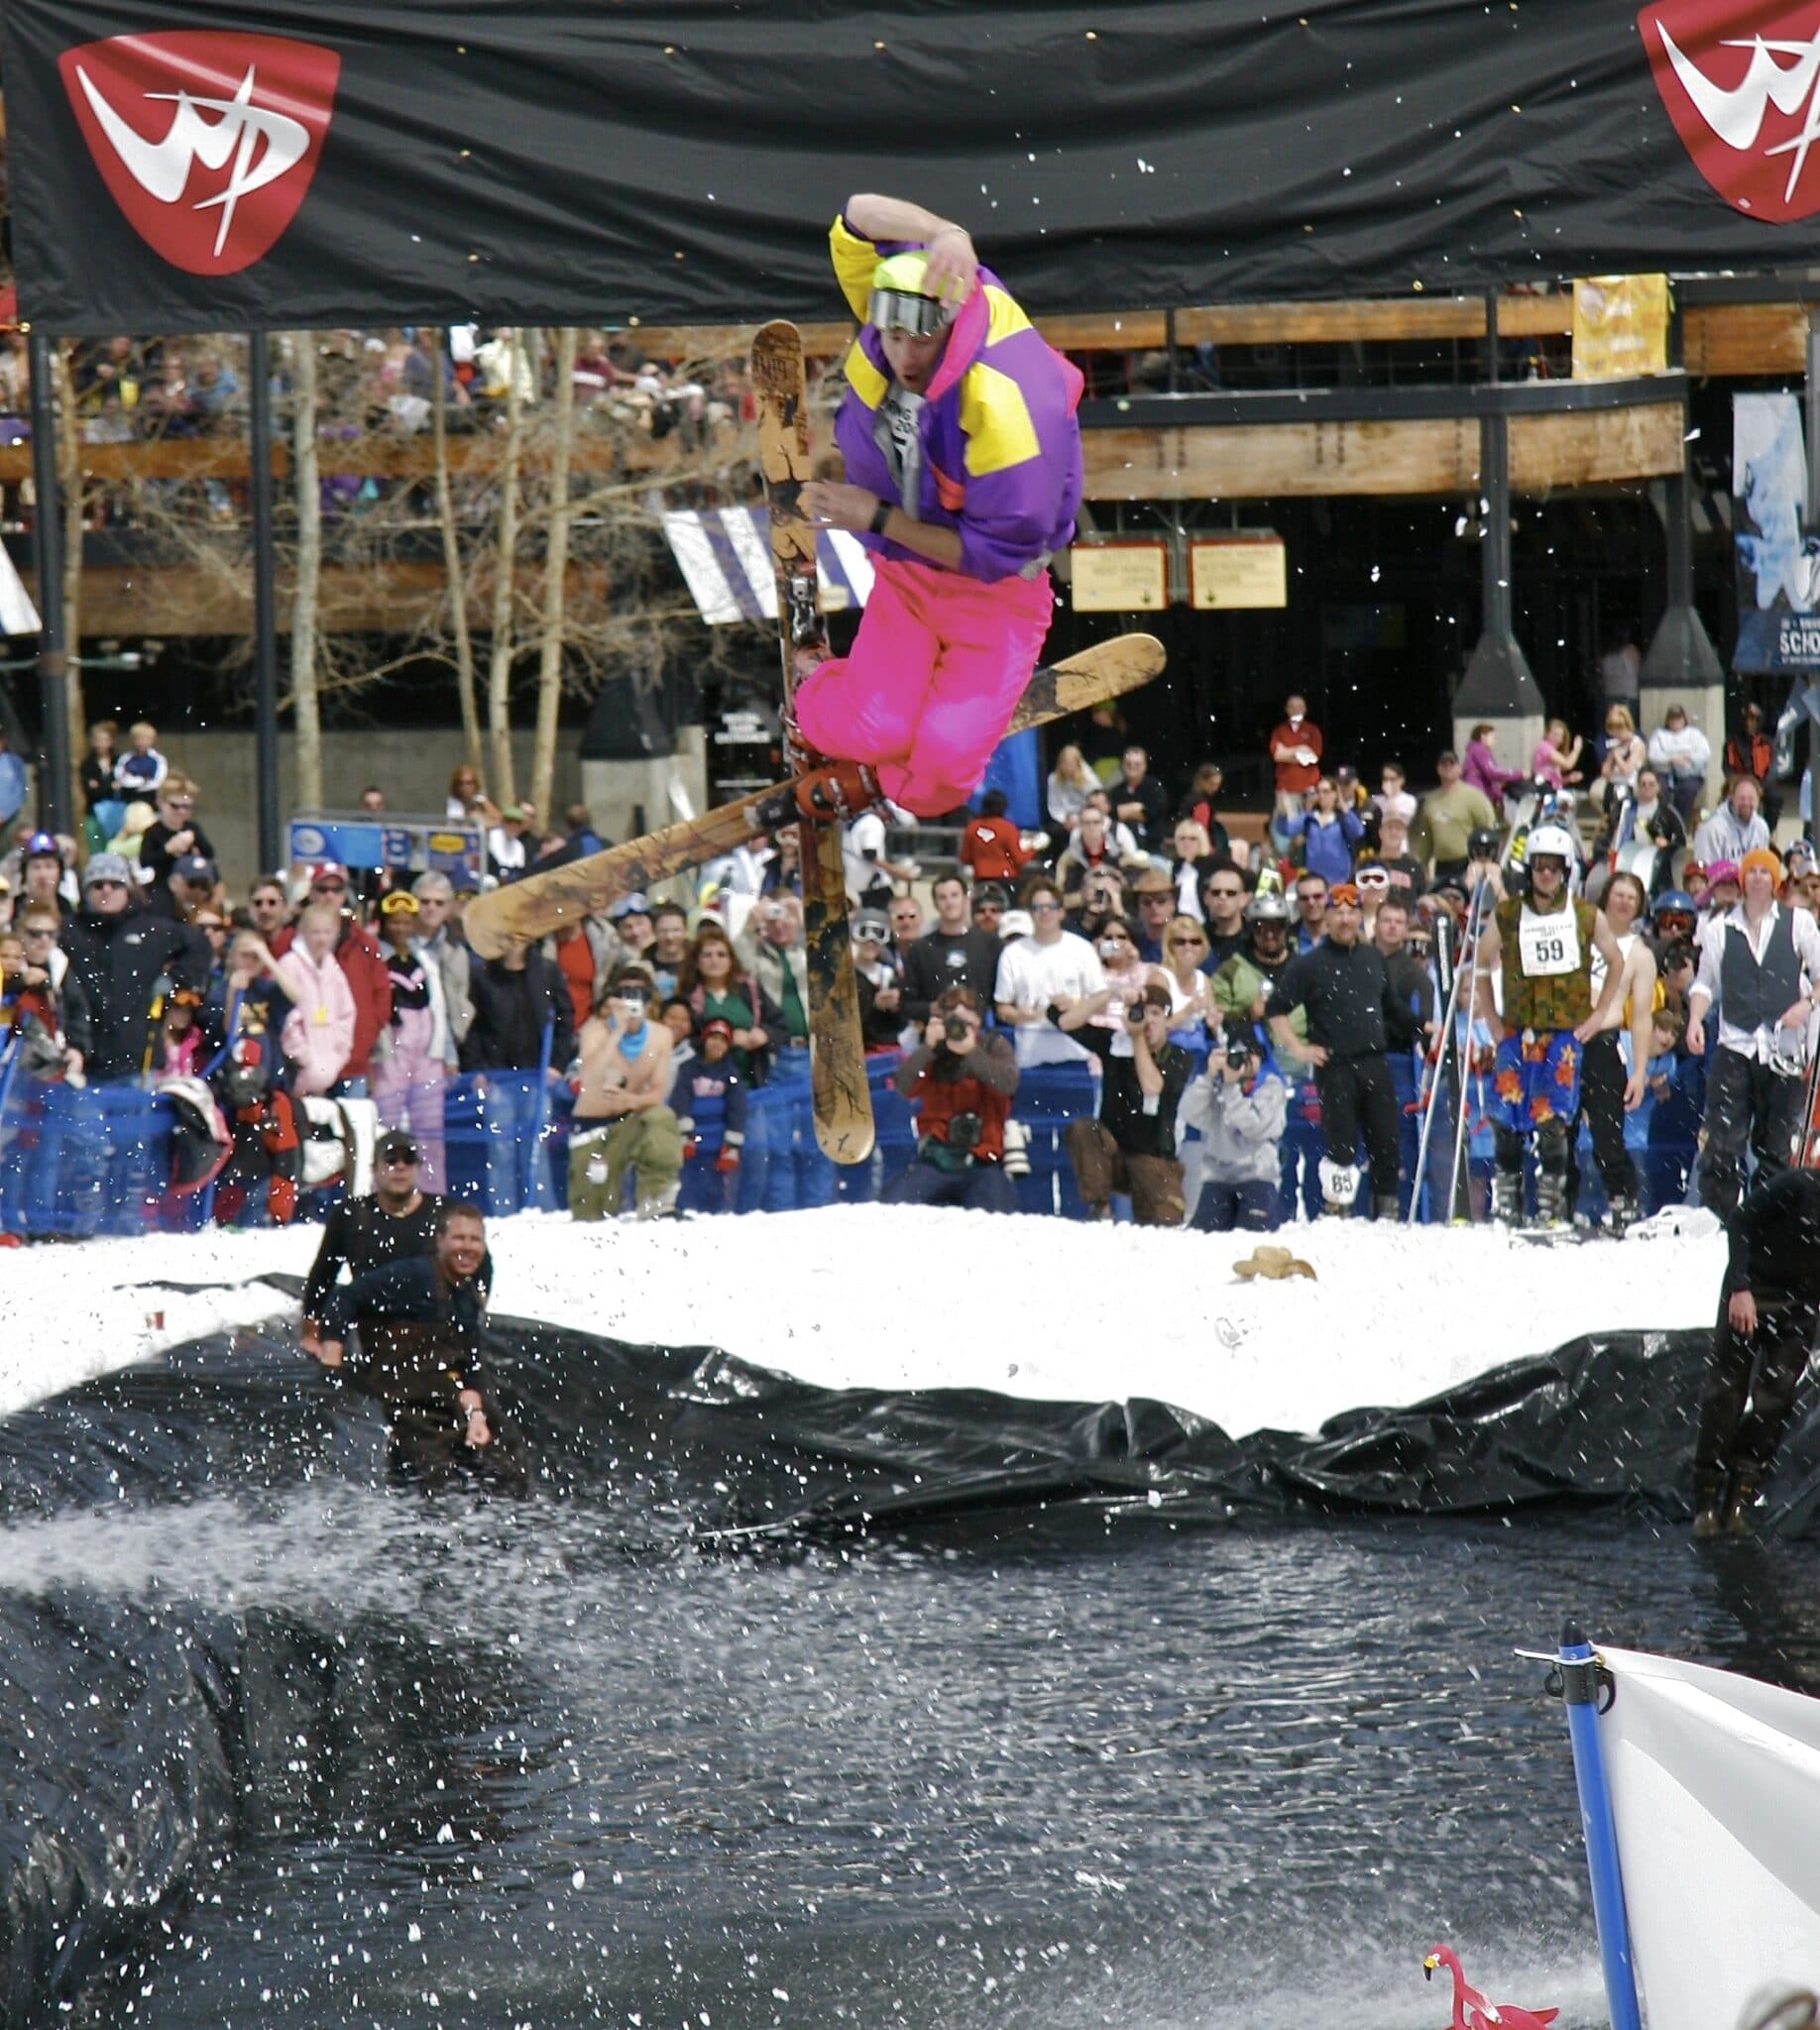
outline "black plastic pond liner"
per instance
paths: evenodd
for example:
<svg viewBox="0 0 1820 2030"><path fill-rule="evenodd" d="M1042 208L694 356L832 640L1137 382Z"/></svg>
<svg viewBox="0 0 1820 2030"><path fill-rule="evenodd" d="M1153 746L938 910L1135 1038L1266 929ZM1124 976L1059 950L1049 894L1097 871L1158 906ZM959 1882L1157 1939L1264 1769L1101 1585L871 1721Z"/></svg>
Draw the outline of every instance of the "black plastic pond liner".
<svg viewBox="0 0 1820 2030"><path fill-rule="evenodd" d="M636 1557L728 1554L935 1530L1078 1545L1088 1534L1161 1526L1227 1528L1335 1514L1464 1518L1567 1504L1635 1504L1656 1520L1685 1516L1693 1422L1709 1335L1702 1331L1592 1334L1404 1409L1362 1409L1331 1419L1316 1436L1264 1431L1236 1441L1204 1417L1151 1401L1091 1404L1026 1401L981 1390L895 1392L815 1389L703 1348L655 1349L508 1318L492 1327L489 1363L536 1460L532 1502L501 1506L501 1527L535 1531L540 1503L580 1506L599 1521L605 1546ZM0 1567L0 1991L7 2025L50 2018L88 1981L131 1976L135 1951L237 1843L242 1803L306 1715L330 1698L340 1640L268 1615L172 1601L127 1602L104 1587L22 1593ZM0 1524L217 1499L259 1506L305 1485L387 1487L386 1431L374 1405L317 1368L277 1330L215 1334L69 1392L0 1422ZM1820 1504L1820 1419L1811 1383L1777 1476L1773 1527L1800 1528ZM428 1498L400 1488L394 1497L422 1517Z"/></svg>

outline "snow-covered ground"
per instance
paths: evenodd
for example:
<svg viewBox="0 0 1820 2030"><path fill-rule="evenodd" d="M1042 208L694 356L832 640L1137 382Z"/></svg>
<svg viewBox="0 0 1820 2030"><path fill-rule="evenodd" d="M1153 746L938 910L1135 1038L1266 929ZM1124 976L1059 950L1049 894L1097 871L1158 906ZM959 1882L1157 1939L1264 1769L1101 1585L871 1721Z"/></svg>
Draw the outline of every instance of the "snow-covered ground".
<svg viewBox="0 0 1820 2030"><path fill-rule="evenodd" d="M1266 1425L1306 1431L1344 1408L1409 1403L1507 1360L1541 1352L1591 1329L1706 1325L1714 1312L1725 1250L1707 1215L1693 1215L1706 1231L1542 1249L1491 1229L1408 1229L1324 1222L1264 1238L1293 1248L1316 1270L1315 1280L1242 1281L1232 1273L1252 1239L871 1205L673 1223L575 1227L564 1215L526 1214L491 1223L496 1310L647 1343L715 1345L747 1361L825 1386L987 1388L1028 1397L1094 1401L1146 1396L1194 1409L1240 1435ZM207 1330L280 1314L284 1299L260 1285L183 1295L159 1282L239 1286L265 1273L307 1271L319 1230L138 1237L0 1252L0 1414Z"/></svg>

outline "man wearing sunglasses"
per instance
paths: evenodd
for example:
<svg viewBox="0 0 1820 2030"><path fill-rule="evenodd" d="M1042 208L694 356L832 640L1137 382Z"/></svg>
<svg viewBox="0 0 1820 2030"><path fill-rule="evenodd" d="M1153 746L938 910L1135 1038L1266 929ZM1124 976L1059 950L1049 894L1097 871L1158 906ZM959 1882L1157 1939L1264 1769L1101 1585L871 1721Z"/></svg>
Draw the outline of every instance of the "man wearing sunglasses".
<svg viewBox="0 0 1820 2030"><path fill-rule="evenodd" d="M652 1017L653 987L650 973L640 964L624 963L614 968L598 1011L581 1027L580 1075L569 1144L569 1207L574 1220L595 1221L619 1214L628 1175L632 1181L637 1217L659 1217L674 1209L683 1160L682 1139L677 1116L667 1103L671 1083L672 1032Z"/></svg>
<svg viewBox="0 0 1820 2030"><path fill-rule="evenodd" d="M92 855L84 870L82 908L64 925L61 942L68 959L68 975L74 978L90 1011L90 1045L86 1061L86 1074L93 1083L137 1077L144 1071L153 1043L154 1011L171 985L205 989L212 959L205 938L189 925L153 916L136 905L128 862L120 855L106 852Z"/></svg>
<svg viewBox="0 0 1820 2030"><path fill-rule="evenodd" d="M374 1189L369 1196L339 1201L328 1214L318 1252L305 1284L301 1342L305 1350L321 1359L320 1341L331 1294L341 1282L343 1269L354 1279L395 1260L433 1256L437 1221L444 1199L419 1187L421 1151L414 1137L404 1129L390 1129L379 1137L374 1156ZM491 1287L492 1261L485 1257L476 1281L483 1303Z"/></svg>
<svg viewBox="0 0 1820 2030"><path fill-rule="evenodd" d="M981 269L967 231L913 203L874 194L853 195L830 232L835 271L862 329L846 362L848 389L835 428L848 479L805 485L801 505L811 520L858 534L872 554L876 577L853 650L810 674L795 698L799 740L831 759L804 784L805 809L851 813L884 795L920 816L936 816L968 800L1033 669L1051 619L1050 557L1071 540L1081 490L1079 370L1048 346L991 272Z"/></svg>
<svg viewBox="0 0 1820 2030"><path fill-rule="evenodd" d="M187 776L171 772L158 792L157 818L141 838L139 856L142 878L154 895L165 886L175 862L186 855L198 855L213 862L217 855L212 842L193 816L198 793L196 784Z"/></svg>

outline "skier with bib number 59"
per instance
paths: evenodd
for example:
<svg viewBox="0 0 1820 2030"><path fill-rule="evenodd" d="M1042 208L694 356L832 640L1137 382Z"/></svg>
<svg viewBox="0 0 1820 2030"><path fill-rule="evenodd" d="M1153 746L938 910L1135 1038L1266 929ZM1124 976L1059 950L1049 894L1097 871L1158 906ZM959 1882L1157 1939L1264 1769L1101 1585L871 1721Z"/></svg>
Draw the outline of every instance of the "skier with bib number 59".
<svg viewBox="0 0 1820 2030"><path fill-rule="evenodd" d="M848 389L835 425L847 480L808 482L799 499L809 520L855 533L872 553L875 581L852 651L807 675L795 696L796 736L818 758L798 792L808 816L848 816L883 796L923 817L962 805L975 788L1035 666L1053 612L1049 559L1072 538L1082 486L1079 371L1045 342L991 272L981 267L966 230L906 200L857 193L830 231L835 272L862 328L846 361Z"/></svg>
<svg viewBox="0 0 1820 2030"><path fill-rule="evenodd" d="M1579 1106L1582 1051L1608 1023L1626 983L1625 957L1602 910L1571 895L1567 874L1578 848L1565 828L1547 823L1531 832L1526 855L1531 892L1499 901L1480 937L1476 959L1479 1013L1491 1022L1499 1016L1492 995L1492 974L1503 971L1502 1035L1494 1053L1490 1116L1494 1125L1495 1167L1492 1188L1494 1218L1513 1226L1522 1220L1526 1141L1533 1136L1536 1155L1536 1212L1541 1227L1557 1226L1566 1212L1568 1173L1574 1158L1571 1131ZM1647 1068L1635 1064L1624 1087L1627 1112L1642 1103ZM1595 953L1605 962L1605 984L1595 1006L1591 983Z"/></svg>

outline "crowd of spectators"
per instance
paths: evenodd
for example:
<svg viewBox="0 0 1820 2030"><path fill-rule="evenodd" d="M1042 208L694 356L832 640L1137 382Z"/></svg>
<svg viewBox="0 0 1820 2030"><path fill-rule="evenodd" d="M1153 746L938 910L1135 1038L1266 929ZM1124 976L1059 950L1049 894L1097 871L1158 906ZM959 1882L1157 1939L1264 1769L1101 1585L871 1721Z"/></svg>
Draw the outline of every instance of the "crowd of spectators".
<svg viewBox="0 0 1820 2030"><path fill-rule="evenodd" d="M489 431L502 425L514 379L520 412L530 423L554 395L558 361L542 330L461 325L326 330L315 333L322 508L330 521L360 516L384 498L416 494L422 481L335 470L334 450L370 434L407 438L430 429L440 380L446 430L457 435ZM76 428L84 442L113 444L244 434L249 367L244 340L219 334L184 338L104 337L78 342L69 351L69 381ZM647 357L634 332L579 331L572 383L578 429L619 437L706 446L754 413L744 361L667 361ZM245 511L232 481L157 477L86 489L85 511L95 526L156 526L169 517L228 523ZM25 418L31 399L26 337L0 333L0 413ZM491 497L486 482L465 482L458 470L454 484L455 508L484 512ZM284 394L292 369L283 347L274 356L277 392ZM0 822L4 822L4 766L0 763Z"/></svg>
<svg viewBox="0 0 1820 2030"><path fill-rule="evenodd" d="M1487 1093L1501 1025L1497 981L1449 996L1494 901L1522 894L1525 830L1567 819L1573 892L1601 906L1599 955L1621 952L1626 1012L1589 1044L1573 1133L1586 1135L1588 1195L1618 1223L1692 1194L1735 1205L1748 1169L1785 1162L1797 1134L1807 993L1820 983L1819 877L1803 842L1771 853L1761 781L1740 769L1709 812L1698 801L1710 755L1676 710L1646 740L1621 705L1593 743L1552 723L1524 774L1503 771L1491 727L1416 775L1389 764L1369 792L1294 695L1267 740L1274 801L1262 817L1220 810L1221 768L1203 761L1178 792L1104 714L1056 753L1043 827L1023 830L988 793L922 901L911 865L885 857L883 830L850 836L847 860L864 1039L915 1110L917 1144L886 1196L1002 1209L1028 1156L1017 1091L1066 1071L1074 1099L1059 1142L1087 1214L1219 1230L1340 1209L1380 1218L1485 1212ZM577 1219L670 1212L692 1165L720 1203L776 1207L827 1202L836 1178L808 1132L786 1137L742 1189L752 1096L807 1105L809 1006L797 842L788 830L708 868L694 904L629 895L552 939L480 959L460 932L469 891L442 872L293 866L227 893L191 780L169 766L151 725L91 730L81 838L57 840L21 822L0 873L0 1061L13 1091L123 1082L213 1094L229 1141L221 1217L285 1219L308 1207L308 1176L296 1156L310 1103L366 1100L419 1152L426 1188L442 1186L456 1083L497 1141L542 1137L568 1111L567 1198ZM605 844L582 808L548 831L528 804L495 805L467 766L451 775L448 810L483 826L490 883ZM1709 1154L1689 1177L1702 1120Z"/></svg>

